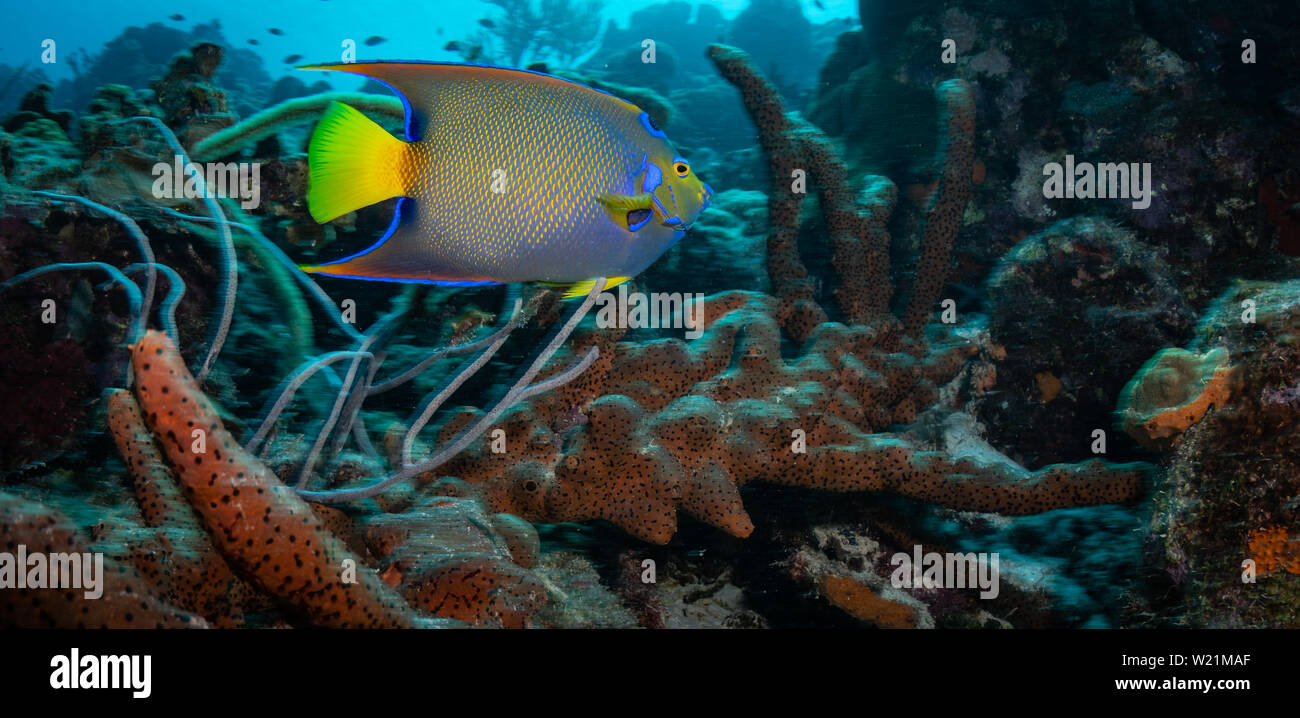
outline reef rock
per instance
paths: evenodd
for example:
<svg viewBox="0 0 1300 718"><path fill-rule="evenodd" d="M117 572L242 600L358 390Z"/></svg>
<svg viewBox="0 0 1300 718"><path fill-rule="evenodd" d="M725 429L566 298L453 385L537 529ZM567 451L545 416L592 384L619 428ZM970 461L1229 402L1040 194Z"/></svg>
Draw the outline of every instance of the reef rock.
<svg viewBox="0 0 1300 718"><path fill-rule="evenodd" d="M988 284L991 337L1006 350L1006 359L998 364L998 384L980 408L981 418L993 429L992 441L1021 456L1029 465L1091 456L1092 431L1110 429L1111 413L1127 380L1157 350L1186 341L1193 325L1193 313L1174 285L1171 268L1160 253L1139 241L1133 233L1103 219L1084 217L1064 220L1022 241L998 263ZM1052 426L1050 433L1030 428Z"/></svg>
<svg viewBox="0 0 1300 718"><path fill-rule="evenodd" d="M1170 458L1169 472L1157 492L1148 541L1155 570L1162 574L1173 598L1168 605L1157 599L1155 609L1168 611L1174 624L1211 627L1300 627L1300 280L1277 283L1241 282L1224 294L1208 311L1188 349L1231 361L1240 386L1203 413L1199 421L1189 426ZM1203 359L1196 374L1203 378L1208 370ZM1153 595L1165 596L1157 586Z"/></svg>

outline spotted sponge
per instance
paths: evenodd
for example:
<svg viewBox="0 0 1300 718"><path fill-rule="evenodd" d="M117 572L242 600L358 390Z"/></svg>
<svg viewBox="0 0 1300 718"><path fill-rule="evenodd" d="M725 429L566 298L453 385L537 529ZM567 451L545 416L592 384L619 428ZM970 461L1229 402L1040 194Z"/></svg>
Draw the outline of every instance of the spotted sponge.
<svg viewBox="0 0 1300 718"><path fill-rule="evenodd" d="M104 557L101 597L87 599L82 589L52 588L0 588L0 626L10 627L89 628L164 628L207 627L203 619L157 600L149 583L131 566ZM40 552L47 558L54 553L85 554L89 548L66 518L51 508L0 491L0 546L7 552L15 553L21 544L30 553Z"/></svg>
<svg viewBox="0 0 1300 718"><path fill-rule="evenodd" d="M121 388L107 391L106 402L109 427L119 450L131 473L137 501L147 527L125 531L120 538L129 549L135 565L156 588L159 597L181 608L201 615L217 626L238 626L247 611L265 609L269 604L256 589L238 576L214 546L174 478L148 428L133 394Z"/></svg>
<svg viewBox="0 0 1300 718"><path fill-rule="evenodd" d="M131 350L138 402L152 431L159 440L189 500L225 558L263 590L294 605L316 626L357 628L410 627L420 622L404 601L338 539L308 506L255 457L245 452L222 424L208 398L199 390L171 340L163 333L150 331Z"/></svg>

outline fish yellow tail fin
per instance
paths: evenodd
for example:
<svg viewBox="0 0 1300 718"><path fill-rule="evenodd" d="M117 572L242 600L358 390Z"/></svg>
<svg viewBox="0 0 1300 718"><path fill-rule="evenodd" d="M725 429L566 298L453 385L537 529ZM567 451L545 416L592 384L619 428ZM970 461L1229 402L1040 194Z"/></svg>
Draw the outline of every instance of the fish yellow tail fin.
<svg viewBox="0 0 1300 718"><path fill-rule="evenodd" d="M308 208L316 222L323 223L347 213L405 193L412 159L411 145L395 137L355 108L339 102L331 102L312 135L309 146L309 175Z"/></svg>

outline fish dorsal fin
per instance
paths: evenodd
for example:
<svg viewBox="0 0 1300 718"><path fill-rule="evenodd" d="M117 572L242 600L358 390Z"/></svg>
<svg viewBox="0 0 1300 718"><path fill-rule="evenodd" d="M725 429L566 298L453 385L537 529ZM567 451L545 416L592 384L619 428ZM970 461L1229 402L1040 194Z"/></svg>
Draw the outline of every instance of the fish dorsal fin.
<svg viewBox="0 0 1300 718"><path fill-rule="evenodd" d="M599 201L611 218L618 224L634 232L640 229L647 223L652 215L652 197L649 192L638 195L604 194L599 197Z"/></svg>
<svg viewBox="0 0 1300 718"><path fill-rule="evenodd" d="M302 66L297 69L342 71L365 76L387 85L399 95L406 111L406 139L413 141L421 139L428 121L427 114L444 88L454 83L495 79L568 88L607 95L625 104L632 111L639 114L640 108L610 93L545 73L510 68L452 63L384 61L380 62L336 63Z"/></svg>

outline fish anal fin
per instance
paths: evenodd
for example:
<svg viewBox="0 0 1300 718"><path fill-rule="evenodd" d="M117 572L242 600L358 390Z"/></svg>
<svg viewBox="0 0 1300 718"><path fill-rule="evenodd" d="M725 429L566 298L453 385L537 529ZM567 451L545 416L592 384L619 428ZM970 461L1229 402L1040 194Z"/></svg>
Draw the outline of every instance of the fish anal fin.
<svg viewBox="0 0 1300 718"><path fill-rule="evenodd" d="M592 279L580 281L568 286L563 297L564 300L582 297L586 297L591 292L595 285L596 279ZM611 289L630 280L632 277L610 277L605 279L605 285L602 291Z"/></svg>
<svg viewBox="0 0 1300 718"><path fill-rule="evenodd" d="M405 196L398 200L393 219L387 232L371 247L353 255L319 265L300 265L299 269L307 273L351 279L392 282L433 284L447 286L474 286L502 283L491 277L467 274L454 268L432 265L425 251L418 219L419 204Z"/></svg>

